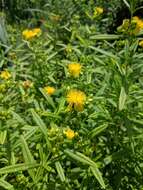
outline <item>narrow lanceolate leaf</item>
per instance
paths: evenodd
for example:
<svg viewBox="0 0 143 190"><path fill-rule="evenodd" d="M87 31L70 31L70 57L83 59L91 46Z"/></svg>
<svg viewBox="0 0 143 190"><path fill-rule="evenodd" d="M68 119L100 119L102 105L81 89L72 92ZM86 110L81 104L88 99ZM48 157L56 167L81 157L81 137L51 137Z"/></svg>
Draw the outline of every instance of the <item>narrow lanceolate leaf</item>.
<svg viewBox="0 0 143 190"><path fill-rule="evenodd" d="M58 160L55 164L58 174L62 182L63 182L67 179L65 179L64 171L59 161Z"/></svg>
<svg viewBox="0 0 143 190"><path fill-rule="evenodd" d="M33 157L32 153L31 153L26 141L22 135L20 139L21 139L22 150L24 159L26 164L35 164L36 162ZM34 169L29 169L28 172L32 179L34 179L35 174Z"/></svg>
<svg viewBox="0 0 143 190"><path fill-rule="evenodd" d="M39 128L36 126L35 127L31 126L29 127L31 127L28 132L23 135L24 139L27 140L36 133ZM20 139L16 141L16 142L13 146L14 149L21 145L21 140Z"/></svg>
<svg viewBox="0 0 143 190"><path fill-rule="evenodd" d="M95 35L90 37L90 39L101 40L114 40L121 39L124 37L121 35L107 34L102 34L98 35Z"/></svg>
<svg viewBox="0 0 143 190"><path fill-rule="evenodd" d="M1 131L0 134L0 144L4 144L6 140L7 133L6 129L5 131Z"/></svg>
<svg viewBox="0 0 143 190"><path fill-rule="evenodd" d="M103 180L102 176L98 168L91 166L90 167L90 168L93 174L98 181L102 187L104 190L105 188L105 184Z"/></svg>
<svg viewBox="0 0 143 190"><path fill-rule="evenodd" d="M6 28L5 24L4 19L1 15L0 17L0 41L1 39L2 43L7 44L8 38L7 31L6 33Z"/></svg>
<svg viewBox="0 0 143 190"><path fill-rule="evenodd" d="M128 0L123 0L123 1L128 8L130 9L130 4L126 1Z"/></svg>
<svg viewBox="0 0 143 190"><path fill-rule="evenodd" d="M12 112L14 119L16 119L19 123L24 124L26 124L26 122L23 118L22 119L20 115L15 112L12 111Z"/></svg>
<svg viewBox="0 0 143 190"><path fill-rule="evenodd" d="M121 89L119 99L119 109L120 111L124 109L125 104L127 96L125 91L124 87L121 87Z"/></svg>
<svg viewBox="0 0 143 190"><path fill-rule="evenodd" d="M95 137L96 136L100 133L104 131L108 126L107 124L104 124L102 125L98 127L97 127L91 131L90 130L89 136L91 136L91 138Z"/></svg>
<svg viewBox="0 0 143 190"><path fill-rule="evenodd" d="M0 182L0 187L4 188L4 189L13 190L14 190L12 185L3 179L1 177ZM1 189L2 188L0 188L0 189Z"/></svg>
<svg viewBox="0 0 143 190"><path fill-rule="evenodd" d="M55 52L49 56L48 57L46 61L48 61L54 57L59 53Z"/></svg>
<svg viewBox="0 0 143 190"><path fill-rule="evenodd" d="M65 102L66 102L65 98L61 98L60 103L59 101L59 106L56 112L56 114L58 114L64 110Z"/></svg>
<svg viewBox="0 0 143 190"><path fill-rule="evenodd" d="M104 55L112 58L115 59L118 57L113 54L109 52L103 50L99 48L93 47L95 46L89 46L89 48Z"/></svg>
<svg viewBox="0 0 143 190"><path fill-rule="evenodd" d="M70 150L66 150L64 151L66 155L67 155L75 160L76 160L84 164L90 165L88 164L90 163L86 160L82 158L81 158L71 151Z"/></svg>
<svg viewBox="0 0 143 190"><path fill-rule="evenodd" d="M31 110L33 116L33 120L34 119L36 123L39 127L41 131L45 137L45 139L47 143L48 148L51 149L51 144L48 138L47 128L45 124L38 114L33 110Z"/></svg>
<svg viewBox="0 0 143 190"><path fill-rule="evenodd" d="M23 163L21 164L17 164L9 166L8 166L1 168L0 169L0 174L14 173L15 172L26 170L37 167L40 165L38 164L27 164Z"/></svg>
<svg viewBox="0 0 143 190"><path fill-rule="evenodd" d="M103 188L105 189L105 186L104 181L102 177L101 173L98 168L96 163L90 159L90 158L79 152L77 152L73 153L73 152L69 150L65 150L64 152L70 157L73 158L73 159L78 161L89 166L90 166L90 168L92 172L102 187Z"/></svg>

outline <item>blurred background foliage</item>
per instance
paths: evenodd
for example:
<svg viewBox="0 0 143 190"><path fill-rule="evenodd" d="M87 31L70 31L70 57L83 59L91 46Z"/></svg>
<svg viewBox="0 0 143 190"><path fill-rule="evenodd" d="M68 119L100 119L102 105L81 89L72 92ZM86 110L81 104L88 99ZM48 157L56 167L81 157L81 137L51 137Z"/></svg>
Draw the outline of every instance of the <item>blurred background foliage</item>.
<svg viewBox="0 0 143 190"><path fill-rule="evenodd" d="M12 22L21 22L22 20L35 18L41 20L44 16L44 19L48 19L49 12L64 17L64 20L69 21L69 19L73 18L74 15L80 15L80 21L84 23L91 22L91 20L87 18L87 11L91 13L94 6L102 5L104 9L104 18L101 25L105 25L107 32L108 31L113 32L113 30L118 26L116 25L121 25L123 19L125 18L129 18L130 17L130 13L126 5L123 0L69 0L60 0L62 1L54 0L27 0L23 1L19 0L0 0L0 11L5 13L7 15L7 19ZM141 7L143 4L143 0L133 0L134 4L136 4L136 7ZM136 12L138 15L142 15L142 11L141 9Z"/></svg>

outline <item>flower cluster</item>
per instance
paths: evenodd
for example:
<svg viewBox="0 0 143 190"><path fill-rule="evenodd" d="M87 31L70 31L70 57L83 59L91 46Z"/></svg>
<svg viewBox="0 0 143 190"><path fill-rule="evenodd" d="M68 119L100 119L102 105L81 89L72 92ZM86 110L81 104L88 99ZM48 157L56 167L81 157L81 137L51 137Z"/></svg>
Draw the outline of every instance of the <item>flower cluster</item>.
<svg viewBox="0 0 143 190"><path fill-rule="evenodd" d="M136 16L134 16L131 21L131 23L129 19L124 19L122 25L117 28L118 31L124 33L130 34L130 35L134 34L134 35L138 34L142 29L143 31L143 20Z"/></svg>

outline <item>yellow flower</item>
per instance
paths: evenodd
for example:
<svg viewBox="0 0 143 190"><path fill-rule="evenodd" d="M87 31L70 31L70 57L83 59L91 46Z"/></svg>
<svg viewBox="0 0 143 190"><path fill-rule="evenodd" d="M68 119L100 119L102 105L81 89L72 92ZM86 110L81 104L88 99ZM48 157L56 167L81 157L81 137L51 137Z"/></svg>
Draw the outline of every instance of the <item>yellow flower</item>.
<svg viewBox="0 0 143 190"><path fill-rule="evenodd" d="M143 41L142 39L139 43L139 46L143 47Z"/></svg>
<svg viewBox="0 0 143 190"><path fill-rule="evenodd" d="M95 18L103 13L103 8L101 7L95 7L93 15L94 19Z"/></svg>
<svg viewBox="0 0 143 190"><path fill-rule="evenodd" d="M32 30L27 29L22 32L23 37L28 40L40 34L41 33L41 29L40 28L36 28L34 29L30 29Z"/></svg>
<svg viewBox="0 0 143 190"><path fill-rule="evenodd" d="M143 28L143 20L136 16L134 16L131 21L131 23L129 19L124 19L122 25L117 28L117 29L119 32L123 32L127 34L134 35L138 34Z"/></svg>
<svg viewBox="0 0 143 190"><path fill-rule="evenodd" d="M96 10L98 14L102 14L103 12L103 8L99 7L96 7L95 10Z"/></svg>
<svg viewBox="0 0 143 190"><path fill-rule="evenodd" d="M74 137L78 135L78 133L73 131L73 130L69 128L65 130L64 133L68 139L72 140Z"/></svg>
<svg viewBox="0 0 143 190"><path fill-rule="evenodd" d="M133 18L131 24L136 24L134 27L134 32L133 30L134 34L138 34L140 31L141 30L143 29L143 20L136 16L134 17Z"/></svg>
<svg viewBox="0 0 143 190"><path fill-rule="evenodd" d="M0 75L0 76L2 79L6 79L6 80L10 78L11 76L11 74L6 70L4 71L2 71Z"/></svg>
<svg viewBox="0 0 143 190"><path fill-rule="evenodd" d="M49 95L55 94L54 93L56 89L54 87L46 86L48 87L44 87L44 91Z"/></svg>
<svg viewBox="0 0 143 190"><path fill-rule="evenodd" d="M69 105L70 110L73 108L78 111L82 111L83 110L86 99L86 97L85 93L79 90L73 89L69 91L67 95L67 101Z"/></svg>
<svg viewBox="0 0 143 190"><path fill-rule="evenodd" d="M81 71L81 65L78 63L70 63L68 66L68 70L71 76L76 77L78 77Z"/></svg>
<svg viewBox="0 0 143 190"><path fill-rule="evenodd" d="M36 34L34 35L39 35L37 34L41 33L41 29L40 28L37 28L33 29L33 32Z"/></svg>

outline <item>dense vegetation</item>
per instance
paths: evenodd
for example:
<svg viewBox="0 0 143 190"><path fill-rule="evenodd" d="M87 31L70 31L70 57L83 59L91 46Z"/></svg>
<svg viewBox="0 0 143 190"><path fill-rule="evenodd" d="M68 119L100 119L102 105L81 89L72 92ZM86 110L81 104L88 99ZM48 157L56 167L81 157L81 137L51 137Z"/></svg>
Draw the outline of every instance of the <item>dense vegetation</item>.
<svg viewBox="0 0 143 190"><path fill-rule="evenodd" d="M142 1L128 0L119 1L115 0L106 1L100 0L38 0L12 1L0 0L0 28L0 189L19 190L103 190L143 190L143 184L143 63L143 38Z"/></svg>

